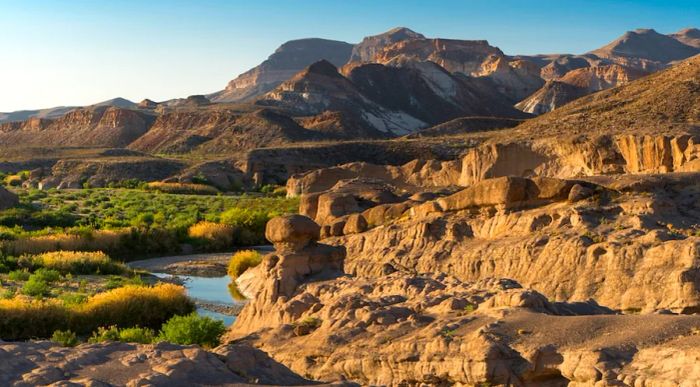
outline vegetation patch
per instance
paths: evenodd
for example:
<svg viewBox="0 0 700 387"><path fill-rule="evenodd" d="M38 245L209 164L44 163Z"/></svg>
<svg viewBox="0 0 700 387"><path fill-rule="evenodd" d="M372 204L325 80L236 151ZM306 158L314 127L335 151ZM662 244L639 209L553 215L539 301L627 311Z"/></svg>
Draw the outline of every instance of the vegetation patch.
<svg viewBox="0 0 700 387"><path fill-rule="evenodd" d="M233 254L228 266L228 275L234 280L240 276L244 272L248 269L256 266L261 263L262 259L262 255L258 251L252 250L242 250Z"/></svg>
<svg viewBox="0 0 700 387"><path fill-rule="evenodd" d="M159 284L152 287L129 285L89 297L83 304L67 304L58 299L36 299L23 296L16 296L10 299L0 300L0 337L5 340L23 340L33 338L49 338L56 330L69 330L80 335L88 335L102 326L132 327L139 326L157 330L165 321L176 315L186 315L194 311L194 304L187 296L183 287L171 284Z"/></svg>

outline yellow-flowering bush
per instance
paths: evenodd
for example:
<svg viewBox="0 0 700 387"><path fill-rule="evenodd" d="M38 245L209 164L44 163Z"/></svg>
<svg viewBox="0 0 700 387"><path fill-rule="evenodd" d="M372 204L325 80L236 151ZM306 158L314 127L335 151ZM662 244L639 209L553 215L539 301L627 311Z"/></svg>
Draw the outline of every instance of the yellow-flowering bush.
<svg viewBox="0 0 700 387"><path fill-rule="evenodd" d="M242 250L233 254L228 266L228 273L231 278L235 279L248 269L257 266L262 260L262 255L258 251L252 250Z"/></svg>
<svg viewBox="0 0 700 387"><path fill-rule="evenodd" d="M60 233L22 238L2 242L2 249L9 254L15 255L28 254L39 254L47 252L62 250L67 251L112 251L116 249L120 246L122 239L130 233L129 229L122 230L98 230L87 233L78 234L66 233Z"/></svg>
<svg viewBox="0 0 700 387"><path fill-rule="evenodd" d="M189 227L188 232L189 237L199 241L209 250L215 250L224 249L232 245L235 228L229 225L205 221L203 221Z"/></svg>
<svg viewBox="0 0 700 387"><path fill-rule="evenodd" d="M64 274L70 273L75 274L122 274L128 270L124 264L112 261L108 255L100 251L92 252L62 251L55 251L32 256L22 256L19 261L20 265L30 268L42 267L57 270Z"/></svg>
<svg viewBox="0 0 700 387"><path fill-rule="evenodd" d="M57 330L69 330L78 334L88 335L102 326L132 327L136 326L157 329L166 321L175 315L186 315L194 311L194 303L187 297L184 287L172 284L161 284L151 287L130 285L92 296L84 304L68 305L56 299L36 300L18 296L11 299L0 300L0 340L22 340L32 338L48 338Z"/></svg>

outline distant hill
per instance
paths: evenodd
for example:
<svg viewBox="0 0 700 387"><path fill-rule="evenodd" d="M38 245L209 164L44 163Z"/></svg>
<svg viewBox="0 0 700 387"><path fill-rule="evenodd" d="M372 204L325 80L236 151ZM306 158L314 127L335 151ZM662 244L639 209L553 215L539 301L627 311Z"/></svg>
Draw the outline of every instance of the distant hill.
<svg viewBox="0 0 700 387"><path fill-rule="evenodd" d="M52 108L33 110L24 110L6 113L0 113L0 123L7 122L11 122L24 121L30 118L52 119L60 117L77 108L76 106L62 106ZM137 106L135 103L123 98L119 97L91 105L92 106L113 106L123 108L134 108Z"/></svg>
<svg viewBox="0 0 700 387"><path fill-rule="evenodd" d="M606 133L610 134L632 132L636 134L694 130L700 129L700 56L695 56L667 69L618 87L583 97L549 113L523 123L517 128L537 136L562 133Z"/></svg>

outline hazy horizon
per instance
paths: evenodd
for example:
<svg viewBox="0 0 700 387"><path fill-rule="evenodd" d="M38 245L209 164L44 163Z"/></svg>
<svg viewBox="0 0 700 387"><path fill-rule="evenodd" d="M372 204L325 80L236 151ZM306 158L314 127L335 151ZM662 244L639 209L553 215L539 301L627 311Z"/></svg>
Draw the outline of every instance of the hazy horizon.
<svg viewBox="0 0 700 387"><path fill-rule="evenodd" d="M661 1L625 1L613 3L602 1L539 2L536 10L527 1L503 1L497 8L485 1L444 1L439 4L414 1L359 1L337 4L319 1L265 0L252 4L236 1L154 1L143 3L128 0L99 3L81 0L59 5L48 1L0 1L0 22L10 32L0 36L4 59L0 63L0 112L65 106L86 105L120 97L137 102L145 98L158 101L221 90L230 79L264 61L279 45L289 40L314 37L357 43L365 36L377 34L398 26L406 27L430 37L484 40L510 54L584 53L608 43L628 30L649 27L666 34L688 27L699 27L700 7L687 0L668 5Z"/></svg>

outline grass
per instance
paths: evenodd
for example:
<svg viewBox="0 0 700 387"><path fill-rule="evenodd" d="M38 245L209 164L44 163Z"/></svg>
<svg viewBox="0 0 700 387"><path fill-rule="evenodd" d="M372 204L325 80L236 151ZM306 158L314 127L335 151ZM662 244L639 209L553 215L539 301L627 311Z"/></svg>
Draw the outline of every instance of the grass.
<svg viewBox="0 0 700 387"><path fill-rule="evenodd" d="M230 261L228 267L228 274L231 278L235 280L237 278L248 269L256 266L261 263L262 259L262 255L258 251L252 250L242 250L233 254Z"/></svg>

